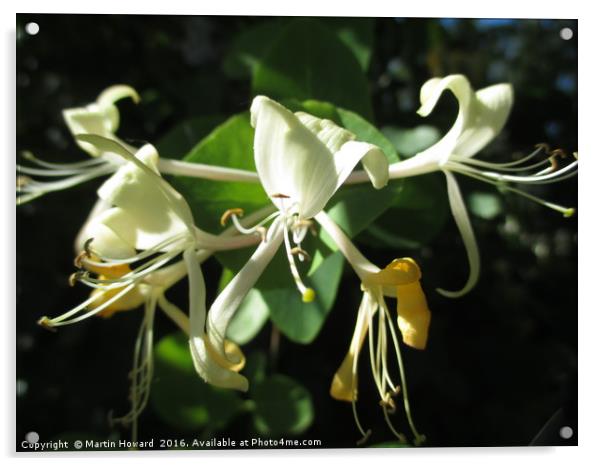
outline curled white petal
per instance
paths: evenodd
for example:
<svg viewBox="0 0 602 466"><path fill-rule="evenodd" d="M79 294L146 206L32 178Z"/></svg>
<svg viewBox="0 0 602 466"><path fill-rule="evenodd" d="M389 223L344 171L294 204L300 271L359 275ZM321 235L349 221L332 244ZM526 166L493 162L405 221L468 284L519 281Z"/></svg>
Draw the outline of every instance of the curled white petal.
<svg viewBox="0 0 602 466"><path fill-rule="evenodd" d="M224 349L224 343L228 324L242 301L261 275L282 243L283 239L283 227L281 222L274 222L270 228L265 241L261 243L248 261L222 291L212 305L208 313L207 332L210 342L223 357L228 359Z"/></svg>
<svg viewBox="0 0 602 466"><path fill-rule="evenodd" d="M376 188L381 188L388 183L388 162L383 152L376 146L363 142L354 141L355 135L328 120L320 119L302 112L294 114L281 105L264 96L259 96L254 99L251 109L251 123L255 128L254 150L256 167L264 189L279 209L294 208L301 218L310 218L319 212L349 175L357 163L362 160L369 177Z"/></svg>
<svg viewBox="0 0 602 466"><path fill-rule="evenodd" d="M444 171L447 181L448 193L452 215L456 223L465 246L469 265L469 276L466 283L462 289L457 291L450 291L439 288L436 290L445 297L456 298L468 293L477 283L480 271L480 259L478 247L476 240L464 202L457 182L453 174L447 171Z"/></svg>
<svg viewBox="0 0 602 466"><path fill-rule="evenodd" d="M337 189L343 184L359 161L361 161L366 172L374 188L381 189L387 185L389 178L389 164L387 158L380 148L370 143L354 141L349 141L343 145L339 151L334 154L337 176Z"/></svg>
<svg viewBox="0 0 602 466"><path fill-rule="evenodd" d="M470 109L454 150L454 155L462 157L471 157L487 145L491 140L497 136L507 121L513 102L513 89L510 84L502 83L482 89L473 94Z"/></svg>
<svg viewBox="0 0 602 466"><path fill-rule="evenodd" d="M307 205L325 204L335 191L337 178L332 155L324 144L291 112L276 102L263 96L258 96L253 101L251 108L251 123L255 127L254 148L255 164L263 187L278 208L282 206L283 200L272 198L276 194L287 196L284 207L296 205L300 214L305 217L309 213Z"/></svg>
<svg viewBox="0 0 602 466"><path fill-rule="evenodd" d="M244 376L220 366L216 360L211 356L206 345L205 336L206 308L205 301L206 295L205 282L193 249L189 248L183 253L188 273L189 289L189 317L190 335L189 344L193 362L196 371L206 382L219 387L246 391L248 387L248 381Z"/></svg>
<svg viewBox="0 0 602 466"><path fill-rule="evenodd" d="M140 99L138 95L134 89L128 86L122 85L117 85L108 88L100 94L96 102L90 104L84 107L65 109L63 113L64 120L72 135L83 134L96 134L110 139L114 139L124 144L115 134L119 125L119 113L117 108L114 104L118 100L129 97L137 103ZM79 139L77 142L80 147L94 157L104 154L97 147Z"/></svg>

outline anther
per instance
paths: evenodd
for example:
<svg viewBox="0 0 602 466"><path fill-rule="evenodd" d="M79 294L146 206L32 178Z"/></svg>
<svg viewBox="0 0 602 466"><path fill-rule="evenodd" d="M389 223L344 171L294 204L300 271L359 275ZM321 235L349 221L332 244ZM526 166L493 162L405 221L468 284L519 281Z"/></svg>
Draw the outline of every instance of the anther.
<svg viewBox="0 0 602 466"><path fill-rule="evenodd" d="M535 148L543 150L546 154L550 154L550 146L546 143L539 143L535 145Z"/></svg>
<svg viewBox="0 0 602 466"><path fill-rule="evenodd" d="M71 287L75 286L76 283L81 279L88 276L89 275L87 271L82 271L80 270L70 275L68 280Z"/></svg>
<svg viewBox="0 0 602 466"><path fill-rule="evenodd" d="M93 254L91 249L91 245L94 239L95 238L90 238L86 240L83 246L83 250L85 253L87 257L92 257Z"/></svg>
<svg viewBox="0 0 602 466"><path fill-rule="evenodd" d="M230 217L235 216L241 217L245 214L242 208L233 208L225 211L222 215L220 219L220 222L221 226L225 226Z"/></svg>
<svg viewBox="0 0 602 466"><path fill-rule="evenodd" d="M77 269L81 269L83 268L83 264L82 262L84 258L88 257L88 254L85 252L87 251L82 251L75 257L74 262L75 267L79 268Z"/></svg>
<svg viewBox="0 0 602 466"><path fill-rule="evenodd" d="M35 160L35 157L32 152L28 151L23 151L20 153L21 157L22 157L27 160Z"/></svg>
<svg viewBox="0 0 602 466"><path fill-rule="evenodd" d="M414 445L417 447L423 445L425 442L426 444L426 436L422 434L420 434L414 438Z"/></svg>
<svg viewBox="0 0 602 466"><path fill-rule="evenodd" d="M386 409L388 414L394 414L396 411L396 405L394 401L391 396L391 392L386 392L385 397L379 401L379 405L384 408Z"/></svg>
<svg viewBox="0 0 602 466"><path fill-rule="evenodd" d="M280 193L276 193L271 195L272 198L281 199L290 199L290 196Z"/></svg>
<svg viewBox="0 0 602 466"><path fill-rule="evenodd" d="M44 316L37 321L38 326L39 325L49 331L56 332L57 330L52 324L52 323L48 317Z"/></svg>
<svg viewBox="0 0 602 466"><path fill-rule="evenodd" d="M556 171L558 169L559 165L557 159L555 155L552 155L548 160L550 163L552 170L552 171Z"/></svg>
<svg viewBox="0 0 602 466"><path fill-rule="evenodd" d="M357 446L360 446L366 443L368 439L371 435L372 433L371 429L368 429L365 433L365 435L359 440L356 443Z"/></svg>
<svg viewBox="0 0 602 466"><path fill-rule="evenodd" d="M302 301L305 303L309 303L314 301L315 299L315 291L311 288L306 288L303 292L302 297Z"/></svg>
<svg viewBox="0 0 602 466"><path fill-rule="evenodd" d="M18 175L16 179L16 186L17 188L21 188L25 186L31 182L32 180L30 177L22 175Z"/></svg>
<svg viewBox="0 0 602 466"><path fill-rule="evenodd" d="M304 250L300 247L297 246L291 249L291 254L301 256L300 259L301 260L307 259L308 261L311 260L311 256Z"/></svg>
<svg viewBox="0 0 602 466"><path fill-rule="evenodd" d="M557 148L550 152L550 155L553 156L559 156L562 158L566 158L567 154L566 153L563 149L559 148Z"/></svg>
<svg viewBox="0 0 602 466"><path fill-rule="evenodd" d="M563 216L566 218L572 217L575 213L575 208L568 208L563 212Z"/></svg>

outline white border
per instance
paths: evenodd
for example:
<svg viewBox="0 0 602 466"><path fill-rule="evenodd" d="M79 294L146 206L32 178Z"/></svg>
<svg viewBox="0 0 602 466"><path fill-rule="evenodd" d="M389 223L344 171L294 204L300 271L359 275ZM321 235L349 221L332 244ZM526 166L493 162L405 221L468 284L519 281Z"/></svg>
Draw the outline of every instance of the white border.
<svg viewBox="0 0 602 466"><path fill-rule="evenodd" d="M143 1L106 0L102 2L85 2L73 0L3 2L0 8L3 35L1 86L3 108L0 112L2 139L5 143L2 155L3 195L0 204L2 224L0 295L5 299L1 312L4 334L2 365L5 383L0 384L1 398L5 403L0 435L5 456L10 455L14 447L14 318L12 313L15 307L14 199L15 107L15 12L148 14L286 15L345 16L502 17L527 18L579 18L579 147L581 167L579 178L579 343L579 447L553 448L508 448L403 450L251 451L213 452L177 452L177 461L240 462L265 465L285 461L289 464L305 464L319 458L361 464L376 456L386 462L418 461L422 464L471 465L505 465L514 461L566 466L568 462L593 463L593 458L601 459L599 434L601 430L600 379L601 306L595 294L600 287L600 230L597 219L602 210L597 203L602 197L599 188L602 183L594 178L601 170L602 153L597 138L601 131L600 98L595 86L602 75L600 68L600 17L592 2L574 0L570 2L507 0L501 3L458 0L438 3L422 0L418 2L374 0L354 4L311 0L301 2L265 1L229 1L223 0L199 3L174 0L153 4ZM42 457L44 462L62 464L66 461L81 461L85 455L86 463L96 464L106 462L107 454L89 454L75 455L49 454ZM108 454L108 456L156 464L176 454L164 452L145 452L132 455Z"/></svg>

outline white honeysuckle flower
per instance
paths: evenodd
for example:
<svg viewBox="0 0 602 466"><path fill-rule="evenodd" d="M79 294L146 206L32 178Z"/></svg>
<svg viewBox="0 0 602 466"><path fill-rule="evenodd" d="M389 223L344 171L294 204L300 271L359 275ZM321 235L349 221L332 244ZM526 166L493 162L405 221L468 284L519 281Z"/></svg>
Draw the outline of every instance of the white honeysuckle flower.
<svg viewBox="0 0 602 466"><path fill-rule="evenodd" d="M134 154L117 142L97 135L79 135L78 139L93 145L100 151L123 157L126 163L98 189L98 193L104 204L99 207L96 216L92 217L79 235L82 251L75 262L83 269L72 278L101 291L67 313L54 319L42 318L41 323L49 328L74 323L101 312L117 303L123 305L123 297L137 288L145 277L165 266L179 255L187 251L191 254L198 250L212 251L237 248L256 244L256 238L246 236L230 237L215 236L196 228L190 208L184 198L159 175L156 169L158 154L153 146L145 145ZM101 304L89 309L96 302ZM135 268L129 269L135 263Z"/></svg>
<svg viewBox="0 0 602 466"><path fill-rule="evenodd" d="M321 212L314 217L322 228L332 239L361 280L362 298L351 343L343 361L333 378L330 393L333 398L352 403L354 419L359 430L363 436L359 443L365 442L371 431L363 427L359 420L356 408L358 396L358 361L366 336L368 336L370 360L372 375L380 397L379 403L383 410L386 422L391 430L402 442L406 442L405 437L394 428L388 414L396 410L395 396L402 394L405 413L414 436L414 444L421 444L426 439L416 430L411 414L401 353L396 330L385 297L394 297L397 301L397 324L405 344L417 349L425 349L428 337L431 315L425 296L420 283L421 271L417 264L411 258L395 259L382 270L363 256L341 229L325 212ZM388 350L389 338L393 343L400 380L400 385L394 384L388 361Z"/></svg>
<svg viewBox="0 0 602 466"><path fill-rule="evenodd" d="M23 153L24 158L38 167L31 167L18 165L17 170L19 174L17 181L18 196L17 203L22 204L50 192L63 190L93 179L113 173L126 162L115 154L104 152L93 145L76 139L78 146L90 155L93 159L72 163L51 163L39 159L29 152ZM135 148L130 146L116 136L120 119L118 109L114 103L125 98L131 98L135 103L139 103L140 97L132 87L125 85L116 85L108 88L99 95L96 101L83 107L64 109L63 114L65 122L71 133L74 137L80 134L96 134L105 138L117 141L131 152L135 152ZM49 178L49 181L37 181L33 177Z"/></svg>
<svg viewBox="0 0 602 466"><path fill-rule="evenodd" d="M390 178L399 178L418 175L441 170L446 176L451 211L466 248L470 271L465 286L459 291L436 290L447 297L459 297L471 290L478 280L480 265L479 251L466 208L453 173L459 173L497 186L502 190L516 193L568 216L573 214L575 210L545 201L510 185L515 184L542 184L558 182L576 175L577 160L560 169L555 158L561 151L549 151L545 145L539 145L536 151L519 160L505 163L494 163L475 159L474 155L486 146L502 129L509 115L513 101L513 90L511 84L497 84L475 92L464 75L451 75L444 78L434 78L424 83L420 94L421 106L417 113L425 118L430 114L444 91L449 89L458 100L459 106L458 116L453 126L443 138L432 146L411 158L390 165ZM530 161L545 152L548 158L531 164ZM359 175L355 181L362 181Z"/></svg>
<svg viewBox="0 0 602 466"><path fill-rule="evenodd" d="M99 177L110 175L126 163L123 158L109 151L105 151L92 144L77 138L81 134L94 134L117 142L133 154L138 150L116 135L120 121L120 114L115 102L129 97L137 104L140 100L139 94L132 87L125 85L114 85L103 91L94 102L85 106L63 110L63 118L70 132L74 136L79 147L90 155L91 159L73 163L51 163L35 157L31 152L25 151L21 155L34 166L17 165L17 204L23 204L47 193L67 189ZM186 176L193 176L222 181L237 181L258 182L257 173L242 170L173 160L159 160L156 165L164 173Z"/></svg>
<svg viewBox="0 0 602 466"><path fill-rule="evenodd" d="M251 108L251 125L255 128L254 145L255 164L263 188L278 210L252 228L244 228L237 219L242 213L241 209L229 209L222 218L222 223L231 218L235 226L244 234L260 234L264 239L247 263L219 295L209 310L207 319L198 319L190 326L197 337L190 342L197 371L219 380L223 387L247 390L248 381L233 369L241 362L242 356L229 349L225 341L226 329L240 303L265 269L280 246L284 242L291 273L304 302L311 302L315 296L313 289L306 287L295 264L295 256L301 260L308 255L301 247L312 217L322 210L361 159L375 188L382 188L388 182L388 162L383 152L372 144L356 141L353 134L328 120L322 120L302 112L293 113L278 103L264 96L258 96L253 101ZM272 221L268 229L262 226ZM292 234L293 248L288 234Z"/></svg>
<svg viewBox="0 0 602 466"><path fill-rule="evenodd" d="M134 154L117 142L97 135L79 135L78 139L93 145L99 150L123 157L126 162L97 192L103 202L79 235L84 244L76 262L81 269L73 278L95 289L89 299L63 315L52 319L45 317L40 320L41 325L50 328L71 324L95 315L110 317L113 313L134 309L145 303L153 309L157 305L190 336L191 349L199 375L211 384L222 387L245 389L246 387L230 383L221 375L220 364L235 374L245 365L242 353L234 343L222 341L229 358L239 357L236 365L226 362L218 352L209 351L203 355L202 364L198 364L198 340L204 340L205 305L205 286L200 266L214 251L244 247L257 243L260 239L255 236L230 235L235 228L218 236L207 233L195 227L191 210L184 198L159 175L157 169L158 154L153 146L145 145ZM134 372L142 378L132 380L132 409L128 414L116 420L125 423L134 423L147 402L152 370L151 353L141 353L140 346L147 347L152 334L150 311L147 312L136 347ZM164 297L165 290L187 275L189 283L189 318ZM169 264L181 254L183 261ZM259 213L253 216L253 221L266 214Z"/></svg>
<svg viewBox="0 0 602 466"><path fill-rule="evenodd" d="M191 321L205 318L205 311L198 306L204 299L205 289L200 264L210 257L213 251L199 248L194 254L191 248L183 252L184 259L122 283L118 281L132 274L131 260L135 253L135 245L125 241L106 225L102 223L103 213L115 208L108 201L88 219L86 228L82 229L80 250L85 249L76 260L76 264L88 273L94 273L99 279L88 299L72 310L54 319L42 318L39 323L48 328L52 328L77 322L93 315L108 318L119 312L133 310L143 306L144 312L142 323L134 347L133 367L131 372L130 397L131 409L123 416L110 420L131 427L133 440L137 438L138 418L148 404L153 374L153 324L157 305L182 331L191 336ZM190 317L167 299L164 292L188 274L190 287ZM148 189L160 189L157 184L145 183L145 175L157 179L155 173L147 171L132 163L125 165L115 177L125 181L129 172L129 188ZM135 157L152 167L155 157L151 148L143 148ZM113 195L107 194L107 198L124 206L118 199L125 194L117 182L106 183L105 192L109 191L108 186L117 185L120 192ZM265 216L267 208L245 217L244 223L257 221ZM232 238L238 231L231 226L220 235L220 239ZM180 197L168 185L164 187L176 205ZM248 244L250 238L246 237L241 243L240 238L228 241L233 247ZM174 247L173 243L163 240L163 246L154 248L157 252L161 248ZM227 342L229 349L236 346ZM102 262L97 254L106 258ZM125 260L109 260L115 257ZM209 381L214 383L214 378L210 376ZM138 260L145 259L139 254ZM141 207L134 204L131 208ZM149 240L143 235L144 241Z"/></svg>

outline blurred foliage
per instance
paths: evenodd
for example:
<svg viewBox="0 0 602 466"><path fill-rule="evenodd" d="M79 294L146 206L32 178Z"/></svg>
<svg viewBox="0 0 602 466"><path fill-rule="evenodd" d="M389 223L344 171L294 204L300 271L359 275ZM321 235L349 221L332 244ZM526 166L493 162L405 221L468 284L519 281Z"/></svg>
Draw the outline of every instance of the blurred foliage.
<svg viewBox="0 0 602 466"><path fill-rule="evenodd" d="M61 109L91 102L104 87L123 81L141 92L141 104L120 103L122 126L119 133L135 144L146 140L157 145L162 155L253 170L252 135L247 109L255 92L285 100L289 107L332 119L365 140L381 145L392 161L421 151L451 127L457 111L455 101L446 95L426 121L416 114L420 87L430 76L465 73L476 89L503 80L515 85L515 106L505 130L481 155L497 161L529 152L534 144L543 141L571 152L577 149L577 23L569 20L485 20L376 18L305 18L49 15L23 14L17 16L17 147L52 161L75 161L82 157L61 120ZM463 247L449 213L443 176L434 174L392 183L380 193L359 185L342 188L327 208L373 262L382 266L395 257L412 256L419 262L433 318L428 350L421 352L404 347L404 359L415 421L432 446L491 446L539 444L577 444L577 435L565 442L549 430L562 420L577 433L576 414L576 223L518 197L506 196L472 180L460 179L483 259L481 282L470 295L458 300L443 299L433 289L459 285L468 273ZM318 439L327 447L353 447L359 438L349 405L329 398L330 381L348 348L360 299L358 281L329 246L308 235L307 249L314 255L306 270L321 298L310 306L299 303L281 254L241 307L228 335L245 346L251 391L244 395L208 387L194 372L185 338L159 313L156 324L155 371L150 408L140 418L140 438L208 438L218 434L242 440L254 436ZM17 209L17 440L33 429L44 439L87 434L91 439L128 438L129 432L108 425L107 412L126 413L132 348L141 313L121 313L111 319L89 320L51 334L34 325L40 315L62 313L85 298L86 290L67 286L73 259L72 241L91 207L97 182L53 195ZM200 227L219 232L218 217L231 206L250 211L270 203L259 185L170 179L189 199ZM373 432L369 447L397 447L386 427L364 357L360 362L360 418ZM222 267L237 270L251 253L220 254L203 266L210 301L231 276ZM539 186L532 193L563 204L576 205L576 179L558 186ZM170 290L171 299L185 303L187 288L184 282ZM40 24L40 34L29 37L22 28L31 20ZM566 42L558 36L563 26L573 28L575 38ZM407 431L402 414L393 421Z"/></svg>

